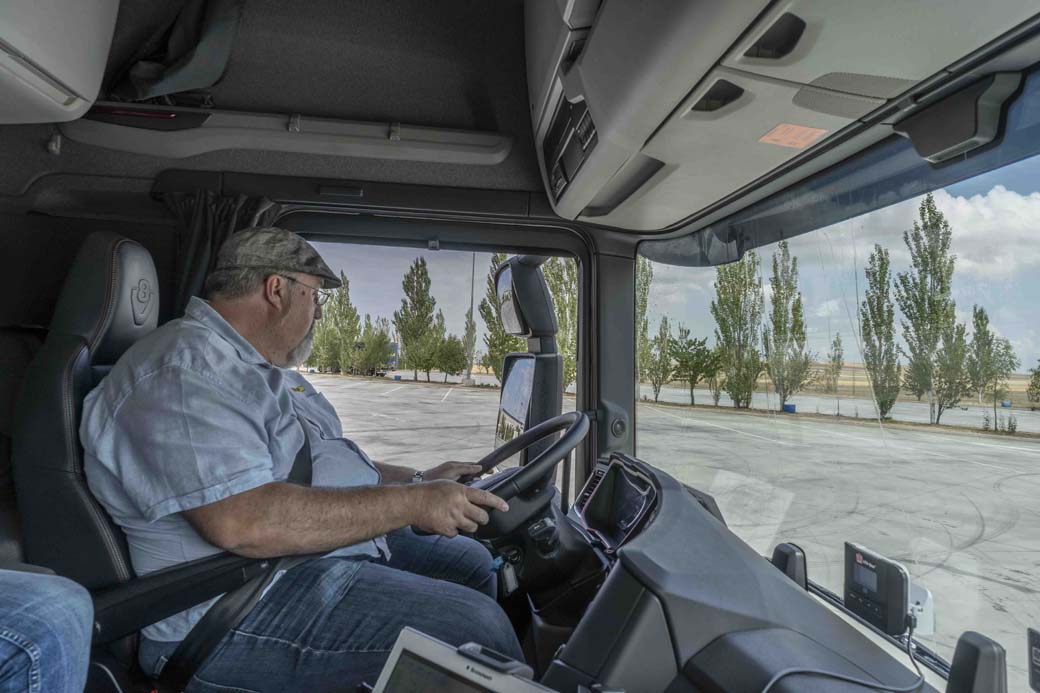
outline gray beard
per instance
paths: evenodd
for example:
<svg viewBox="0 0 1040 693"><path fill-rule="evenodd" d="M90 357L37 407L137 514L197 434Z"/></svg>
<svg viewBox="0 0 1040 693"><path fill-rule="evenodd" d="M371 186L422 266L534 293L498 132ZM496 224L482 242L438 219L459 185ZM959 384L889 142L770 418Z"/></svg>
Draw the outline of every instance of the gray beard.
<svg viewBox="0 0 1040 693"><path fill-rule="evenodd" d="M286 361L284 368L296 368L304 363L310 357L313 347L314 333L316 321L312 321L312 325L307 334L301 342L287 354Z"/></svg>

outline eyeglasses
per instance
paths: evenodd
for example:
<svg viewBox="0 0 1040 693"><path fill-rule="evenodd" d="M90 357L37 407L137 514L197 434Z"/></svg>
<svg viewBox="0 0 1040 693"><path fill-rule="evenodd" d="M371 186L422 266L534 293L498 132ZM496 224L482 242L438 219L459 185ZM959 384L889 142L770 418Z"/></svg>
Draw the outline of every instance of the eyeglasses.
<svg viewBox="0 0 1040 693"><path fill-rule="evenodd" d="M284 274L276 273L279 276L289 280L290 281L299 284L312 290L313 299L316 306L324 306L331 296L331 292L312 286L293 277Z"/></svg>

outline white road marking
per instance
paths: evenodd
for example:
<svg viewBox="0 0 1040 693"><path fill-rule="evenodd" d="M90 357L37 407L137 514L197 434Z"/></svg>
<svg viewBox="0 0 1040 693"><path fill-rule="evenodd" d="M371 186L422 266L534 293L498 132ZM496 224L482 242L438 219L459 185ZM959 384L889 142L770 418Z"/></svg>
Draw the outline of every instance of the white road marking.
<svg viewBox="0 0 1040 693"><path fill-rule="evenodd" d="M403 385L381 393L381 395L385 396L404 388L408 386L404 385Z"/></svg>
<svg viewBox="0 0 1040 693"><path fill-rule="evenodd" d="M656 407L650 406L649 408L662 414L681 421L687 421L704 425L714 427L777 444L791 446L802 446L802 445L750 433L733 428L691 417L682 417L663 410Z"/></svg>
<svg viewBox="0 0 1040 693"><path fill-rule="evenodd" d="M445 394L443 398L442 396L441 402L444 402L455 388L450 388Z"/></svg>

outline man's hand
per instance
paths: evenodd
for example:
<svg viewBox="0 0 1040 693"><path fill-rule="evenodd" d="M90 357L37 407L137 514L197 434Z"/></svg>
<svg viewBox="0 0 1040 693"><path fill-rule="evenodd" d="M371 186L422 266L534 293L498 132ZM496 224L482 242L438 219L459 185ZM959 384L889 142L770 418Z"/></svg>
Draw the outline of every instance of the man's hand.
<svg viewBox="0 0 1040 693"><path fill-rule="evenodd" d="M449 480L440 480L406 487L414 501L414 516L411 524L419 529L449 537L455 537L460 531L475 532L482 525L489 521L489 516L484 507L499 510L503 512L508 511L508 504L500 498L484 490L468 487Z"/></svg>
<svg viewBox="0 0 1040 693"><path fill-rule="evenodd" d="M453 481L458 481L461 477L468 476L477 476L482 473L482 469L479 465L460 462L448 461L422 473L424 481L432 481L445 479Z"/></svg>

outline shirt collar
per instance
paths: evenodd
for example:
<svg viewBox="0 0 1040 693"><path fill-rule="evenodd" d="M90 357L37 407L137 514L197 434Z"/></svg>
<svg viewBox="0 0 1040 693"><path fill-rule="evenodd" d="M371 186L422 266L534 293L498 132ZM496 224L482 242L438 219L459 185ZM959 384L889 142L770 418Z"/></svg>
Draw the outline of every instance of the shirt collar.
<svg viewBox="0 0 1040 693"><path fill-rule="evenodd" d="M198 297L192 297L185 310L185 316L195 320L206 326L233 346L242 360L248 363L256 365L271 366L270 362L259 353L252 344L243 337L206 301Z"/></svg>

